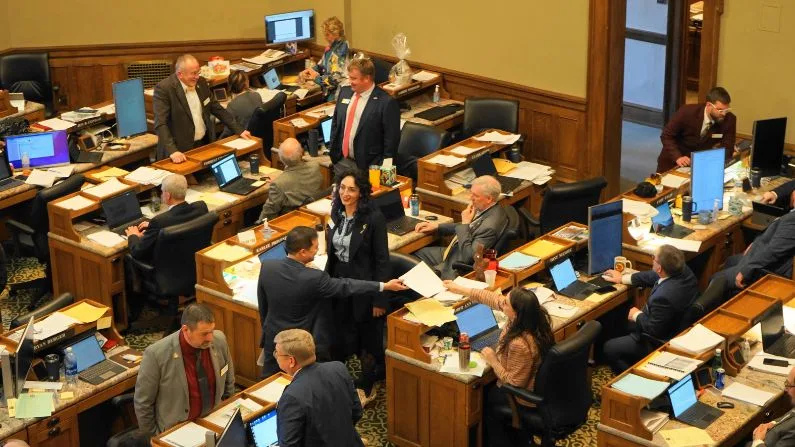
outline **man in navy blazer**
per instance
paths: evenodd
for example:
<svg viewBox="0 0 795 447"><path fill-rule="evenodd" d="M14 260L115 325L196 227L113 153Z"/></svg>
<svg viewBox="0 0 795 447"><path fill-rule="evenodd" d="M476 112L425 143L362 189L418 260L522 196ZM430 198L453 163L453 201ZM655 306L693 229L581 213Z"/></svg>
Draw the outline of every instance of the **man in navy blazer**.
<svg viewBox="0 0 795 447"><path fill-rule="evenodd" d="M789 210L795 208L795 180L793 180L783 184L771 191L765 192L761 198L761 202L777 206Z"/></svg>
<svg viewBox="0 0 795 447"><path fill-rule="evenodd" d="M299 329L287 329L276 334L274 352L280 369L293 376L293 380L285 389L278 402L277 423L278 443L280 447L335 447L340 446L355 447L364 445L354 425L362 417L362 407L351 378L344 364L336 361L316 364L315 345L311 335L307 331Z"/></svg>
<svg viewBox="0 0 795 447"><path fill-rule="evenodd" d="M603 347L607 362L615 374L619 374L648 354L652 348L643 338L641 334L645 333L657 339L666 341L676 335L680 321L686 310L695 299L698 292L698 285L696 277L685 263L684 256L680 250L670 245L661 245L655 254L651 271L637 272L632 274L609 270L604 275L608 281L641 287L652 287L652 291L642 310L634 307L629 310L630 334L608 340Z"/></svg>
<svg viewBox="0 0 795 447"><path fill-rule="evenodd" d="M384 159L394 157L400 140L400 109L398 103L383 90L375 85L374 80L375 69L372 61L367 58L355 58L349 64L348 73L350 85L341 88L338 97L332 122L330 149L330 156L337 172L340 164L350 167L354 165L363 170L367 170L370 165L381 165Z"/></svg>
<svg viewBox="0 0 795 447"><path fill-rule="evenodd" d="M386 283L345 278L332 278L324 271L309 266L318 250L318 239L316 230L303 226L298 226L291 230L286 237L285 244L288 257L281 260L266 260L262 262L258 284L258 301L262 333L260 347L264 349L264 363L263 374L266 378L279 370L276 360L273 356L274 338L281 330L297 328L312 332L318 344L318 350L322 357L328 357L331 338L330 328L334 326L331 317L330 299L335 297L354 296L364 297L384 290L399 291L408 289L399 279L393 279Z"/></svg>

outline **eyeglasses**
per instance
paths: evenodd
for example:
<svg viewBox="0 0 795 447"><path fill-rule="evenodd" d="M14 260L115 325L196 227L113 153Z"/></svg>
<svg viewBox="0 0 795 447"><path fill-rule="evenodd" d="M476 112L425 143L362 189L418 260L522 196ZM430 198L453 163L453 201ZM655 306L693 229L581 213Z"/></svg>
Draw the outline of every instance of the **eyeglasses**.
<svg viewBox="0 0 795 447"><path fill-rule="evenodd" d="M279 357L291 357L291 355L287 354L281 354L275 349L274 348L273 355L274 358Z"/></svg>
<svg viewBox="0 0 795 447"><path fill-rule="evenodd" d="M344 185L340 185L338 189L339 189L340 193L346 192L355 193L359 192L359 188L355 186L351 187L348 187Z"/></svg>
<svg viewBox="0 0 795 447"><path fill-rule="evenodd" d="M785 380L783 384L784 389L787 390L785 389L795 388L795 384L790 384Z"/></svg>
<svg viewBox="0 0 795 447"><path fill-rule="evenodd" d="M730 112L731 110L731 108L727 107L722 109L717 107L714 103L710 103L715 111L720 114L724 115Z"/></svg>

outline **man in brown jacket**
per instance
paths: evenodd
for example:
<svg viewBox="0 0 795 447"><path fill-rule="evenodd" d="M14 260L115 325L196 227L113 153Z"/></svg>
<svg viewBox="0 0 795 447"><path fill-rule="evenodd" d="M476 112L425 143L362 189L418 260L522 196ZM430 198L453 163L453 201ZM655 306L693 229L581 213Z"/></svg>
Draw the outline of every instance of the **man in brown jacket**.
<svg viewBox="0 0 795 447"><path fill-rule="evenodd" d="M726 151L725 159L729 159L734 153L736 130L736 116L730 112L730 95L723 87L715 87L709 91L706 97L706 103L683 105L665 126L661 135L663 147L658 159L657 172L662 173L678 166L690 166L691 161L690 154L694 151L719 147L724 147Z"/></svg>

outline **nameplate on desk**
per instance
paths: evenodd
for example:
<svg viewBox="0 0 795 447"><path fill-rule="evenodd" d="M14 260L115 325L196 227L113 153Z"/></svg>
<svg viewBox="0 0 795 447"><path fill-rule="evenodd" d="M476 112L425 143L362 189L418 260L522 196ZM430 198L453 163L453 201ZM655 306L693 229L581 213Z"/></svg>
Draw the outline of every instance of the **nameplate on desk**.
<svg viewBox="0 0 795 447"><path fill-rule="evenodd" d="M220 160L229 154L224 154L204 161L202 162L202 166L205 167Z"/></svg>
<svg viewBox="0 0 795 447"><path fill-rule="evenodd" d="M553 263L559 260L567 257L574 253L574 247L571 247L559 253L550 257L546 262L551 263Z"/></svg>
<svg viewBox="0 0 795 447"><path fill-rule="evenodd" d="M101 116L90 118L79 122L75 124L74 130L81 130L103 122L107 119L107 114L102 114Z"/></svg>
<svg viewBox="0 0 795 447"><path fill-rule="evenodd" d="M34 352L38 352L45 349L57 344L62 341L75 335L75 331L73 327L66 330L43 340L38 341L34 343Z"/></svg>
<svg viewBox="0 0 795 447"><path fill-rule="evenodd" d="M650 204L651 206L656 207L660 205L673 199L676 192L676 190L671 190L673 191L670 191L664 195L654 199Z"/></svg>
<svg viewBox="0 0 795 447"><path fill-rule="evenodd" d="M285 236L275 239L261 246L254 249L254 254L258 254L268 250L269 249L285 240L286 238L286 234Z"/></svg>
<svg viewBox="0 0 795 447"><path fill-rule="evenodd" d="M413 92L422 88L422 85L418 83L419 84L414 85L403 90L397 93L398 96L402 96L409 93Z"/></svg>

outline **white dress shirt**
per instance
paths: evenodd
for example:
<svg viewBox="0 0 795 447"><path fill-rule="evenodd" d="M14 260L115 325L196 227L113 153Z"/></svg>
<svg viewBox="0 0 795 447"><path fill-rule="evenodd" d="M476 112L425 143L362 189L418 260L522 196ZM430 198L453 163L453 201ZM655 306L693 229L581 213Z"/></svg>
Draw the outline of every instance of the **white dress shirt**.
<svg viewBox="0 0 795 447"><path fill-rule="evenodd" d="M707 106L705 106L704 113L704 120L702 124L701 134L700 132L701 137L704 137L713 123L713 122L710 116L707 111Z"/></svg>
<svg viewBox="0 0 795 447"><path fill-rule="evenodd" d="M193 88L189 87L180 81L188 103L194 125L194 142L200 140L205 136L206 128L202 114L202 106L195 87Z"/></svg>
<svg viewBox="0 0 795 447"><path fill-rule="evenodd" d="M355 108L349 139L349 152L348 157L355 160L354 153L354 141L362 113L374 89L375 85L374 83L368 90L360 94L356 109ZM350 103L351 105L355 99L356 92L351 98ZM348 112L346 109L346 115Z"/></svg>

